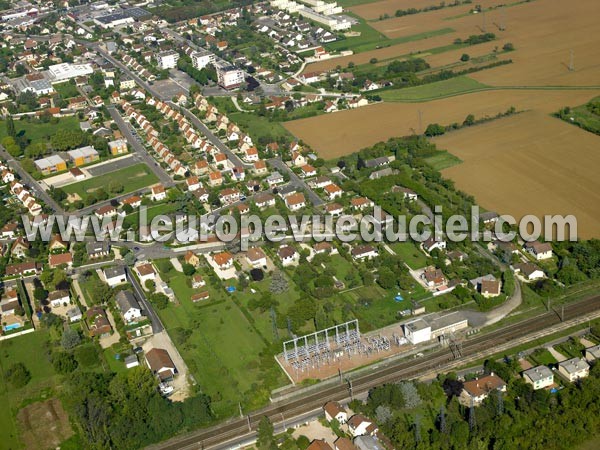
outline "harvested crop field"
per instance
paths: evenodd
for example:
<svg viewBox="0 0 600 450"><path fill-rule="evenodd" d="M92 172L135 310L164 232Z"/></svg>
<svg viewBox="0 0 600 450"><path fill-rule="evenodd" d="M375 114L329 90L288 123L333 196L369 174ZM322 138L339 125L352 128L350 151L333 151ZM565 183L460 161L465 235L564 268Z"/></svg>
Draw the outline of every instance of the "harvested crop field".
<svg viewBox="0 0 600 450"><path fill-rule="evenodd" d="M17 416L22 433L21 436L26 448L44 450L52 448L56 448L73 434L68 417L59 400L55 399L51 399L44 402L38 402L31 404L20 410Z"/></svg>
<svg viewBox="0 0 600 450"><path fill-rule="evenodd" d="M329 159L349 154L380 141L384 141L391 137L405 136L419 131L418 110L422 111L423 127L432 122L446 125L456 122L462 122L469 113L478 118L495 115L513 106L518 110L536 110L548 114L553 112L566 105L576 105L584 103L600 93L599 90L502 90L478 92L426 102L414 103L382 103L351 110L288 122L283 125L297 138L306 142L324 158ZM539 128L536 133L544 133Z"/></svg>
<svg viewBox="0 0 600 450"><path fill-rule="evenodd" d="M446 149L464 162L442 171L443 175L455 181L458 188L475 196L479 204L484 208L512 215L519 218L527 214L533 214L540 217L547 214L575 215L578 221L578 233L581 238L600 237L600 179L597 172L600 165L600 137L538 111L533 111L478 126L457 131L435 139L439 148Z"/></svg>
<svg viewBox="0 0 600 450"><path fill-rule="evenodd" d="M411 8L421 9L428 6L439 3L434 0L384 0L382 1L378 1L371 3L359 5L348 8L352 12L357 15L368 20L373 19L377 19L382 15L386 13L393 17L396 11L400 9L405 10Z"/></svg>

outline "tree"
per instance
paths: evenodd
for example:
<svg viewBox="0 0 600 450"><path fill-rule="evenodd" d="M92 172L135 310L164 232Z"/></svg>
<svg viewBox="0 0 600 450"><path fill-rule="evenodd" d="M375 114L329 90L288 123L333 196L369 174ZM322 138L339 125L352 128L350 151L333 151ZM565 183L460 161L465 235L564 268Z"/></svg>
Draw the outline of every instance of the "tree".
<svg viewBox="0 0 600 450"><path fill-rule="evenodd" d="M63 332L61 339L61 344L64 349L68 350L72 349L81 343L81 337L78 331L68 328Z"/></svg>
<svg viewBox="0 0 600 450"><path fill-rule="evenodd" d="M465 53L461 55L460 60L464 62L466 62L470 60L470 56L467 54Z"/></svg>
<svg viewBox="0 0 600 450"><path fill-rule="evenodd" d="M77 368L78 364L76 360L72 354L65 352L55 352L52 356L52 363L54 368L58 373L63 374L67 374L73 372Z"/></svg>
<svg viewBox="0 0 600 450"><path fill-rule="evenodd" d="M34 289L34 298L39 302L41 302L46 299L48 295L48 291L46 291L43 287L39 286Z"/></svg>
<svg viewBox="0 0 600 450"><path fill-rule="evenodd" d="M15 388L21 388L27 385L31 379L31 374L24 364L19 362L10 366L5 373L6 378L11 384Z"/></svg>
<svg viewBox="0 0 600 450"><path fill-rule="evenodd" d="M514 49L514 45L511 43L507 43L503 45L503 50L506 51L513 51Z"/></svg>
<svg viewBox="0 0 600 450"><path fill-rule="evenodd" d="M182 268L184 275L188 276L188 277L193 275L195 272L195 267L191 264L187 263L183 263L182 266Z"/></svg>
<svg viewBox="0 0 600 450"><path fill-rule="evenodd" d="M7 135L13 138L17 137L16 136L16 131L14 122L13 117L9 115L7 119L6 120L6 125Z"/></svg>
<svg viewBox="0 0 600 450"><path fill-rule="evenodd" d="M161 293L153 293L148 298L151 303L157 308L161 310L167 308L167 307L169 303L169 299L165 294Z"/></svg>
<svg viewBox="0 0 600 450"><path fill-rule="evenodd" d="M425 135L430 137L434 136L443 135L445 132L445 127L439 124L435 123L428 125L425 132Z"/></svg>
<svg viewBox="0 0 600 450"><path fill-rule="evenodd" d="M257 441L256 443L258 450L272 450L277 449L277 445L274 436L274 428L272 424L267 416L263 416L260 421L258 426L257 435Z"/></svg>
<svg viewBox="0 0 600 450"><path fill-rule="evenodd" d="M465 126L470 126L474 124L475 122L475 118L473 114L468 114L463 122L464 127Z"/></svg>
<svg viewBox="0 0 600 450"><path fill-rule="evenodd" d="M411 409L416 407L420 405L422 401L420 396L414 383L410 382L400 382L400 388L401 392L404 399L405 407Z"/></svg>

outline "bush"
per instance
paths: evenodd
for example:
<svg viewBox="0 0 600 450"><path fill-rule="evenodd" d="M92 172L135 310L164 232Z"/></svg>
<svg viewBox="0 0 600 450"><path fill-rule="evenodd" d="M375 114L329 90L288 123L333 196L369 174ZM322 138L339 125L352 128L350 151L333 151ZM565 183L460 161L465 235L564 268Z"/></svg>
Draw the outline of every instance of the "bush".
<svg viewBox="0 0 600 450"><path fill-rule="evenodd" d="M465 53L464 55L463 53L460 59L461 61L466 62L470 60L470 56L469 55Z"/></svg>
<svg viewBox="0 0 600 450"><path fill-rule="evenodd" d="M28 369L24 365L24 364L19 362L14 364L8 368L5 375L10 384L15 388L21 388L27 385L31 379L31 375Z"/></svg>
<svg viewBox="0 0 600 450"><path fill-rule="evenodd" d="M77 368L78 364L72 354L65 352L58 352L53 354L52 358L52 362L53 366L57 373L66 374L72 372Z"/></svg>

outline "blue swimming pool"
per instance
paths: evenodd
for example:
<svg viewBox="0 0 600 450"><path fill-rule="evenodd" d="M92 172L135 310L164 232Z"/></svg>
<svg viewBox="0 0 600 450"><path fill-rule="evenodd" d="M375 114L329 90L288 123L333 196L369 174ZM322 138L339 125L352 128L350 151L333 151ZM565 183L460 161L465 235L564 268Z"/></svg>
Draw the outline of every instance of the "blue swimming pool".
<svg viewBox="0 0 600 450"><path fill-rule="evenodd" d="M21 325L17 323L9 325L6 325L3 327L4 331L11 331L17 329L21 327Z"/></svg>

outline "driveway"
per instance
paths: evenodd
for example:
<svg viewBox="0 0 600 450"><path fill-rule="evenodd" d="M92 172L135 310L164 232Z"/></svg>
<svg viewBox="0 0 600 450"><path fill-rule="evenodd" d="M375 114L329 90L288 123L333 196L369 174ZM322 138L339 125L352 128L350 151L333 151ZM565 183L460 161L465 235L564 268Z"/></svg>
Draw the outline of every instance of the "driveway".
<svg viewBox="0 0 600 450"><path fill-rule="evenodd" d="M177 257L173 257L169 259L171 260L170 261L176 271L181 272L183 272L183 268L178 258Z"/></svg>
<svg viewBox="0 0 600 450"><path fill-rule="evenodd" d="M568 359L566 357L561 353L560 353L553 348L555 347L550 346L546 348L558 362L562 362Z"/></svg>
<svg viewBox="0 0 600 450"><path fill-rule="evenodd" d="M491 325L498 322L508 315L514 310L520 306L522 301L521 287L519 282L515 279L515 289L513 295L509 298L501 305L485 313L471 310L464 310L463 312L467 318L471 327L481 327Z"/></svg>
<svg viewBox="0 0 600 450"><path fill-rule="evenodd" d="M168 352L176 367L178 374L170 384L174 387L174 392L169 398L174 401L182 401L190 395L190 385L188 377L189 373L189 370L183 359L166 331L163 331L155 334L143 343L142 348L146 353L153 348L160 348L165 350Z"/></svg>
<svg viewBox="0 0 600 450"><path fill-rule="evenodd" d="M104 308L109 322L113 330L113 332L110 336L102 337L99 340L100 346L104 349L111 347L113 344L118 343L120 339L120 335L116 329L115 322L114 318L111 311L107 308Z"/></svg>

